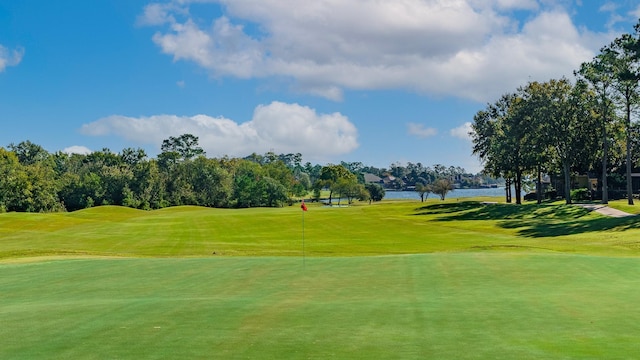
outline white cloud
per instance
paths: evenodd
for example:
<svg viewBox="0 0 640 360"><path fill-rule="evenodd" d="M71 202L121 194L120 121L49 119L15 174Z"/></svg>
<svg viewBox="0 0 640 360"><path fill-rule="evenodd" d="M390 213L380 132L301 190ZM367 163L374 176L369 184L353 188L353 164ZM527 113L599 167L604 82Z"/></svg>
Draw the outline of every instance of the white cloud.
<svg viewBox="0 0 640 360"><path fill-rule="evenodd" d="M600 6L599 11L604 12L613 12L617 10L619 6L618 5L614 3L609 1Z"/></svg>
<svg viewBox="0 0 640 360"><path fill-rule="evenodd" d="M339 113L327 114L318 114L314 109L304 106L273 101L270 105L259 105L254 111L253 117L250 121L242 123L221 117L213 117L205 115L188 116L166 115L158 115L138 118L114 115L83 125L80 131L86 135L99 136L114 134L136 143L159 146L167 137L188 133L198 136L200 146L206 151L208 156L245 156L254 152L263 153L272 150L279 153L302 153L308 160L322 160L335 156L349 153L358 147L356 127L346 117Z"/></svg>
<svg viewBox="0 0 640 360"><path fill-rule="evenodd" d="M450 130L450 135L461 139L471 141L471 137L470 133L473 131L471 122L465 122L464 124L458 127L454 128Z"/></svg>
<svg viewBox="0 0 640 360"><path fill-rule="evenodd" d="M537 10L540 6L537 0L469 0L469 3L473 5L477 8L495 8L503 10Z"/></svg>
<svg viewBox="0 0 640 360"><path fill-rule="evenodd" d="M569 14L558 1L512 0L405 0L399 1L357 0L319 0L302 4L297 0L215 0L223 7L224 15L216 19L200 19L188 12L190 0L176 0L168 3L148 5L143 16L148 24L167 24L153 36L153 41L176 61L182 60L191 61L208 70L214 77L229 76L241 78L277 78L292 79L294 89L341 101L344 89L404 89L428 94L463 97L481 101L488 101L531 80L544 80L571 74L582 62L591 59L600 47L616 35L595 33L575 26ZM514 10L528 12L521 23L511 16Z"/></svg>
<svg viewBox="0 0 640 360"><path fill-rule="evenodd" d="M167 23L171 23L175 22L175 18L171 13L184 13L184 9L182 9L175 4L169 3L165 4L155 3L145 5L143 14L139 16L136 21L138 25L162 25Z"/></svg>
<svg viewBox="0 0 640 360"><path fill-rule="evenodd" d="M13 66L18 65L21 61L24 55L24 48L19 48L12 50L10 50L4 46L0 45L0 72L2 72L9 66Z"/></svg>
<svg viewBox="0 0 640 360"><path fill-rule="evenodd" d="M82 154L84 155L92 153L92 150L84 146L79 146L75 145L66 148L62 150L63 153L70 154Z"/></svg>
<svg viewBox="0 0 640 360"><path fill-rule="evenodd" d="M411 135L421 138L425 138L433 136L437 134L437 129L433 128L428 128L423 125L425 124L409 123L407 125L408 133Z"/></svg>

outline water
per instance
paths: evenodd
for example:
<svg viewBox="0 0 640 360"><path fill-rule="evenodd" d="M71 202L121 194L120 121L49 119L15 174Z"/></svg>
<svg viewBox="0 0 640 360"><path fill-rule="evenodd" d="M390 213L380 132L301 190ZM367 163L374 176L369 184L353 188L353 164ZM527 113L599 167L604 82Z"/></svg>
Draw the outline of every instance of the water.
<svg viewBox="0 0 640 360"><path fill-rule="evenodd" d="M479 197L483 196L492 197L505 197L505 190L503 186L498 188L465 189L455 189L446 194L446 198L456 198ZM414 191L386 191L384 199L411 199L420 200L420 197L418 193ZM428 199L439 198L437 194L430 193Z"/></svg>

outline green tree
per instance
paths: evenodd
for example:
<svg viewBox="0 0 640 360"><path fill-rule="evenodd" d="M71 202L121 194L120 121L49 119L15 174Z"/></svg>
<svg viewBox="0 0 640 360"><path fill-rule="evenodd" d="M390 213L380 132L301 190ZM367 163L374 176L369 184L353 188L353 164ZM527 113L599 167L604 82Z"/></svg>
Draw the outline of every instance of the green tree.
<svg viewBox="0 0 640 360"><path fill-rule="evenodd" d="M126 148L121 151L120 156L122 163L126 164L133 167L143 162L147 159L147 155L144 149L139 148L135 149L131 148Z"/></svg>
<svg viewBox="0 0 640 360"><path fill-rule="evenodd" d="M591 114L591 108L592 102L584 82L579 82L574 86L566 79L561 79L540 83L534 82L529 84L525 90L524 106L528 108L529 122L537 125L528 133L529 141L531 151L537 151L548 148L552 150L553 158L558 160L564 179L564 191L566 203L570 204L572 200L570 195L571 189L571 169L578 167L580 161L585 162L595 151L590 142L592 135L598 128L595 119Z"/></svg>
<svg viewBox="0 0 640 360"><path fill-rule="evenodd" d="M441 179L437 179L432 185L432 189L434 194L440 195L440 199L444 201L446 196L450 191L454 189L453 184L453 183L450 179L442 178Z"/></svg>
<svg viewBox="0 0 640 360"><path fill-rule="evenodd" d="M294 188L297 182L293 172L292 168L287 166L284 161L278 159L268 163L263 166L263 168L265 175L277 181L282 185L285 190L285 194L289 197L294 195Z"/></svg>
<svg viewBox="0 0 640 360"><path fill-rule="evenodd" d="M364 188L362 184L359 184L355 177L344 178L340 178L332 185L332 189L334 193L338 194L339 198L338 205L340 205L340 200L342 197L346 197L349 204L352 204L353 200L357 198L361 195Z"/></svg>
<svg viewBox="0 0 640 360"><path fill-rule="evenodd" d="M632 169L631 156L631 114L637 107L640 101L639 88L640 73L638 60L640 59L636 58L636 49L639 41L640 29L636 28L636 37L630 34L624 34L620 37L616 38L610 45L602 50L613 53L614 87L616 91L619 106L623 108L625 123L626 163L626 185L628 204L633 206L632 182L631 173Z"/></svg>
<svg viewBox="0 0 640 360"><path fill-rule="evenodd" d="M243 208L260 206L264 197L264 190L261 186L260 179L265 176L262 167L257 163L246 160L238 160L233 167L233 199L236 207Z"/></svg>
<svg viewBox="0 0 640 360"><path fill-rule="evenodd" d="M219 162L213 159L208 159L204 157L198 157L191 165L193 168L191 181L196 198L197 204L201 206L216 207L223 207L228 206L232 191L232 179L228 172L221 166Z"/></svg>
<svg viewBox="0 0 640 360"><path fill-rule="evenodd" d="M167 156L174 159L183 161L185 160L189 160L197 156L204 156L205 154L204 150L198 145L199 138L191 134L184 134L177 137L170 136L168 139L163 140L161 147L161 151L164 153L174 153L173 156Z"/></svg>
<svg viewBox="0 0 640 360"><path fill-rule="evenodd" d="M262 206L266 206L273 207L282 206L284 202L288 199L288 191L286 187L281 183L277 180L267 176L260 179L258 183L258 187L262 196L262 202L259 204Z"/></svg>
<svg viewBox="0 0 640 360"><path fill-rule="evenodd" d="M596 94L596 98L597 106L593 108L597 115L600 123L601 143L602 152L601 157L602 166L601 171L602 197L602 204L608 204L608 165L610 141L610 129L613 118L613 104L614 64L615 54L604 49L589 62L582 63L579 70L575 72L576 75L585 80L591 87Z"/></svg>
<svg viewBox="0 0 640 360"><path fill-rule="evenodd" d="M356 176L343 166L341 165L329 165L322 167L321 172L319 178L314 185L314 188L318 191L323 188L328 188L330 192L329 197L329 204L331 204L334 190L334 185L341 179L357 181Z"/></svg>
<svg viewBox="0 0 640 360"><path fill-rule="evenodd" d="M488 105L486 109L478 112L474 117L472 137L473 145L473 153L477 155L483 163L484 172L493 176L506 178L506 201L511 203L510 184L510 179L513 179L517 204L521 203L522 178L524 173L532 169L535 164L535 154L529 151L528 143L530 139L529 132L531 126L522 95L522 89L517 93L503 95L497 102ZM436 172L440 175L445 169Z"/></svg>
<svg viewBox="0 0 640 360"><path fill-rule="evenodd" d="M15 211L21 207L21 198L24 185L23 183L26 182L26 175L23 170L15 153L0 147L0 212L11 211Z"/></svg>
<svg viewBox="0 0 640 360"><path fill-rule="evenodd" d="M370 183L365 185L365 189L369 192L370 198L373 201L380 201L384 198L385 194L385 190L381 185L373 183Z"/></svg>
<svg viewBox="0 0 640 360"><path fill-rule="evenodd" d="M39 145L33 143L28 140L18 143L20 144L15 145L12 143L7 147L15 153L20 163L24 165L31 165L40 162L45 161L49 157L49 153L45 149Z"/></svg>
<svg viewBox="0 0 640 360"><path fill-rule="evenodd" d="M424 202L425 196L425 194L428 199L428 194L432 192L432 188L430 184L425 184L421 182L417 182L415 186L415 190L419 195L421 199L421 202Z"/></svg>
<svg viewBox="0 0 640 360"><path fill-rule="evenodd" d="M307 195L309 190L311 189L311 185L310 176L306 173L299 169L296 169L294 174L295 182L293 188L293 195L300 197Z"/></svg>
<svg viewBox="0 0 640 360"><path fill-rule="evenodd" d="M64 208L58 197L58 190L59 184L56 180L55 172L52 166L44 162L39 162L28 165L24 167L25 172L28 180L28 195L26 199L25 207L20 211L37 212L44 212L63 211Z"/></svg>

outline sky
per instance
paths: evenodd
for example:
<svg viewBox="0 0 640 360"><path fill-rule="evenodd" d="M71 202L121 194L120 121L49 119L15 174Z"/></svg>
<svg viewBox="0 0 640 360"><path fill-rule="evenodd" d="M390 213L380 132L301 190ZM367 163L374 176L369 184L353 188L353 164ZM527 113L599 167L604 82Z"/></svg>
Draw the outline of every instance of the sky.
<svg viewBox="0 0 640 360"><path fill-rule="evenodd" d="M358 161L375 167L389 167L391 163L458 166L475 173L483 168L473 153L469 133L474 114L507 93L531 81L544 81L564 76L572 79L573 71L622 33L631 33L640 16L640 0L313 0L0 0L0 148L28 140L52 152L86 153L107 148L117 153L126 148L143 148L151 158L158 155L163 139L187 133L197 136L208 157L243 157L253 153L302 153L304 163L322 164Z"/></svg>

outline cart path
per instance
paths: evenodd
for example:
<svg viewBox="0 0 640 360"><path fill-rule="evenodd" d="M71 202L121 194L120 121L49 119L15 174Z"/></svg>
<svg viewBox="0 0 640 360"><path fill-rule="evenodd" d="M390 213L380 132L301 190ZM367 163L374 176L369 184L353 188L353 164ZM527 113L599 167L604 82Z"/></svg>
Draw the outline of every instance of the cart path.
<svg viewBox="0 0 640 360"><path fill-rule="evenodd" d="M627 213L620 210L615 209L603 204L574 204L590 210L595 211L603 215L613 217L621 217L636 216L633 214Z"/></svg>

